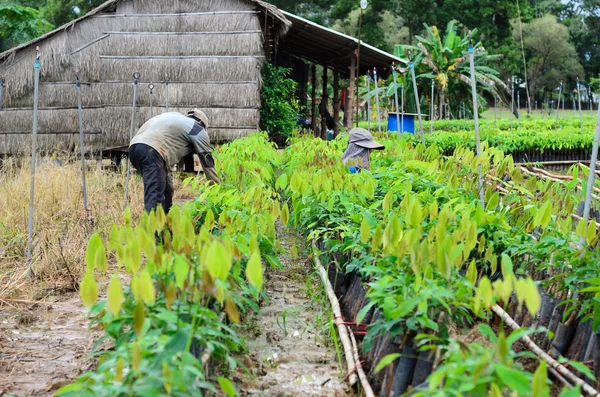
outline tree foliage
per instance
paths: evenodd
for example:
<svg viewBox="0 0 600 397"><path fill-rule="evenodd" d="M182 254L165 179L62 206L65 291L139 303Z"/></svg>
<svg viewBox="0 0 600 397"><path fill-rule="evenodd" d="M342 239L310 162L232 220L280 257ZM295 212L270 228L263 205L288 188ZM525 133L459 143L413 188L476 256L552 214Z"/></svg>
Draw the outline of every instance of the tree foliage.
<svg viewBox="0 0 600 397"><path fill-rule="evenodd" d="M524 45L528 62L529 74L528 78L529 90L533 94L541 88L554 89L559 85L560 81L566 78L574 78L583 74L583 69L578 61L575 48L569 41L569 35L567 27L557 21L556 17L547 15L542 18L535 19L523 26Z"/></svg>
<svg viewBox="0 0 600 397"><path fill-rule="evenodd" d="M293 131L297 124L298 120L298 101L295 94L297 83L289 78L290 69L283 68L274 66L267 62L263 64L261 99L262 104L260 112L260 126L261 130L267 131L270 137L279 144L283 144Z"/></svg>
<svg viewBox="0 0 600 397"><path fill-rule="evenodd" d="M50 23L41 17L39 11L30 7L19 5L0 5L0 52L8 49L18 44L32 39L51 30L52 26Z"/></svg>

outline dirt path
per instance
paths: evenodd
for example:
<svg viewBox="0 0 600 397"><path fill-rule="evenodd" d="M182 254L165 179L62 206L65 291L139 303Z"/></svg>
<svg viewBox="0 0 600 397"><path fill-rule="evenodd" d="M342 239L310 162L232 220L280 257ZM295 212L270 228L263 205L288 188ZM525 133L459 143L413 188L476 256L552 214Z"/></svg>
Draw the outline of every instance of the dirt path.
<svg viewBox="0 0 600 397"><path fill-rule="evenodd" d="M305 254L293 260L291 253L293 244L303 245L301 240L294 241L294 236L280 233L281 242L284 254L279 256L285 270L268 269L265 289L269 302L264 302L260 314L251 328L254 333L247 336L249 355L246 364L254 376L238 379L238 388L243 396L288 397L312 396L343 397L350 396L346 389L342 373L336 360L336 353L333 345L327 346L327 338L325 334L328 330L325 304L316 304L306 295L320 292L317 278L312 277L312 264Z"/></svg>
<svg viewBox="0 0 600 397"><path fill-rule="evenodd" d="M32 306L24 311L22 305L15 310L5 306L0 314L0 396L52 396L55 391L95 365L95 361L88 356L94 339L87 330L88 322L85 317L87 311L82 305L77 293L59 296L53 304Z"/></svg>

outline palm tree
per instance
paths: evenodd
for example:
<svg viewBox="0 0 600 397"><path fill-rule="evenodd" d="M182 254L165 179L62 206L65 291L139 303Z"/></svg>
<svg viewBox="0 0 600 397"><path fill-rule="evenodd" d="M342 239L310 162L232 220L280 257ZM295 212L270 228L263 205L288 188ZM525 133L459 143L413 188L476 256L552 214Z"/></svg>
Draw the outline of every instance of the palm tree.
<svg viewBox="0 0 600 397"><path fill-rule="evenodd" d="M437 103L438 109L437 118L444 114L444 109L450 105L459 106L462 101L469 101L471 81L469 65L468 47L469 43L468 36L460 36L457 32L457 21L452 20L448 25L443 40L436 26L431 27L424 23L427 36L416 36L418 46L397 46L397 55L410 49L418 53L414 65L420 65L419 79L433 79L435 83L437 101L431 103ZM507 99L510 94L510 88L500 80L498 71L488 66L492 62L498 61L503 55L489 55L479 42L474 47L475 78L479 86L484 90L496 95L504 102L510 104ZM477 30L473 30L472 35L476 35ZM428 71L424 71L422 67L427 67Z"/></svg>

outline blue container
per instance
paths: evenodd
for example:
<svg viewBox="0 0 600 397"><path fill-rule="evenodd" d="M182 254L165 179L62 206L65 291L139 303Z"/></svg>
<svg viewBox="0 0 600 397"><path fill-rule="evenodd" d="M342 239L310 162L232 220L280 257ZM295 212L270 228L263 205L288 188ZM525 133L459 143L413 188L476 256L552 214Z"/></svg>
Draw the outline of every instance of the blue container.
<svg viewBox="0 0 600 397"><path fill-rule="evenodd" d="M388 119L388 130L396 132L399 131L402 125L402 116L394 113L390 113ZM414 126L415 120L415 115L411 114L404 113L403 131L402 132L414 134L415 130Z"/></svg>

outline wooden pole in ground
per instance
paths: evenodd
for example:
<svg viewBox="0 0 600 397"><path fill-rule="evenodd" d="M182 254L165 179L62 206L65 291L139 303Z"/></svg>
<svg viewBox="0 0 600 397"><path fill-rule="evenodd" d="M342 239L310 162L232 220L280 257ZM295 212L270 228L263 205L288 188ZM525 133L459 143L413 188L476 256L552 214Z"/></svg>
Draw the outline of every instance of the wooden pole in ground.
<svg viewBox="0 0 600 397"><path fill-rule="evenodd" d="M371 98L371 88L370 83L371 79L370 75L370 71L367 71L366 79L368 96L367 97L367 119L368 129L370 132L370 120L371 110L370 106Z"/></svg>
<svg viewBox="0 0 600 397"><path fill-rule="evenodd" d="M418 117L420 132L422 144L425 146L426 144L424 136L424 132L421 112L420 107L419 97L415 74L414 69L414 63L412 59L412 54L409 50L407 54L409 59L409 67L411 74L413 84L413 88L415 97L416 108Z"/></svg>
<svg viewBox="0 0 600 397"><path fill-rule="evenodd" d="M481 158L481 149L479 125L477 93L476 88L476 80L474 64L474 49L471 36L471 31L469 31L469 45L468 49L470 62L471 86L473 105L473 113L475 130L477 158ZM478 166L478 186L479 194L482 206L485 208L485 201L483 185L483 179L481 165Z"/></svg>
<svg viewBox="0 0 600 397"><path fill-rule="evenodd" d="M377 117L378 125L378 130L381 134L381 118L380 114L379 97L378 77L376 69L375 68L373 69L374 77L375 92L376 104Z"/></svg>
<svg viewBox="0 0 600 397"><path fill-rule="evenodd" d="M558 99L557 103L556 114L556 128L558 128L559 117L560 103L563 85L562 81L561 80L559 87Z"/></svg>
<svg viewBox="0 0 600 397"><path fill-rule="evenodd" d="M311 92L311 129L316 137L316 130L317 126L316 121L317 117L316 96L316 88L317 84L316 71L316 66L314 63L311 68L311 85L312 83Z"/></svg>
<svg viewBox="0 0 600 397"><path fill-rule="evenodd" d="M354 96L356 72L356 59L354 55L351 55L349 75L350 75L349 80L349 92L348 97L347 106L349 110L348 115L348 128L352 128L353 124L354 110ZM358 118L355 122L358 123ZM358 126L356 123L356 127Z"/></svg>
<svg viewBox="0 0 600 397"><path fill-rule="evenodd" d="M402 132L400 128L400 124L399 115L400 113L398 97L398 93L397 78L395 64L393 63L391 67L392 71L392 75L394 86L394 96L395 104L396 116L395 114L396 122L396 126L398 129L398 138L400 138Z"/></svg>
<svg viewBox="0 0 600 397"><path fill-rule="evenodd" d="M434 89L435 84L435 80L433 78L431 82L431 87L430 110L430 133L433 133L434 109L434 99L435 87Z"/></svg>
<svg viewBox="0 0 600 397"><path fill-rule="evenodd" d="M334 80L333 84L334 94L334 116L333 114L334 122L334 138L338 136L340 128L340 109L341 105L340 86L340 82L339 84L340 79L339 72L334 70Z"/></svg>
<svg viewBox="0 0 600 397"><path fill-rule="evenodd" d="M328 69L326 64L323 64L322 83L322 94L320 108L321 106L321 128L320 135L321 139L325 139L327 130L327 117L326 117L328 101Z"/></svg>
<svg viewBox="0 0 600 397"><path fill-rule="evenodd" d="M81 84L79 76L78 71L76 71L76 85L78 97L78 113L80 146L81 156L82 178L83 202L85 211L88 212L87 199L86 174L85 153L84 138L82 110L82 103Z"/></svg>
<svg viewBox="0 0 600 397"><path fill-rule="evenodd" d="M140 76L139 72L135 72L133 76L134 78L133 100L132 111L132 115L129 142L133 139L135 127L136 106L137 96L137 88ZM126 208L129 202L129 186L131 171L131 162L128 154L127 169L126 177L125 196L125 200L124 209Z"/></svg>
<svg viewBox="0 0 600 397"><path fill-rule="evenodd" d="M34 64L34 91L33 116L32 139L31 173L30 180L30 198L29 209L28 232L28 244L27 249L28 269L28 276L32 276L32 241L33 227L34 205L35 175L37 147L38 108L39 92L40 64L40 54L39 47L36 47L36 56Z"/></svg>
<svg viewBox="0 0 600 397"><path fill-rule="evenodd" d="M578 106L580 121L580 132L583 133L582 111L581 98L581 87L579 82L579 78L577 76L577 86L578 102Z"/></svg>
<svg viewBox="0 0 600 397"><path fill-rule="evenodd" d="M600 108L597 114L597 121L596 125L591 158L590 162L588 182L585 201L584 205L583 218L588 222L590 213L592 196L594 184L595 176L596 163L598 155L598 150L600 138Z"/></svg>

